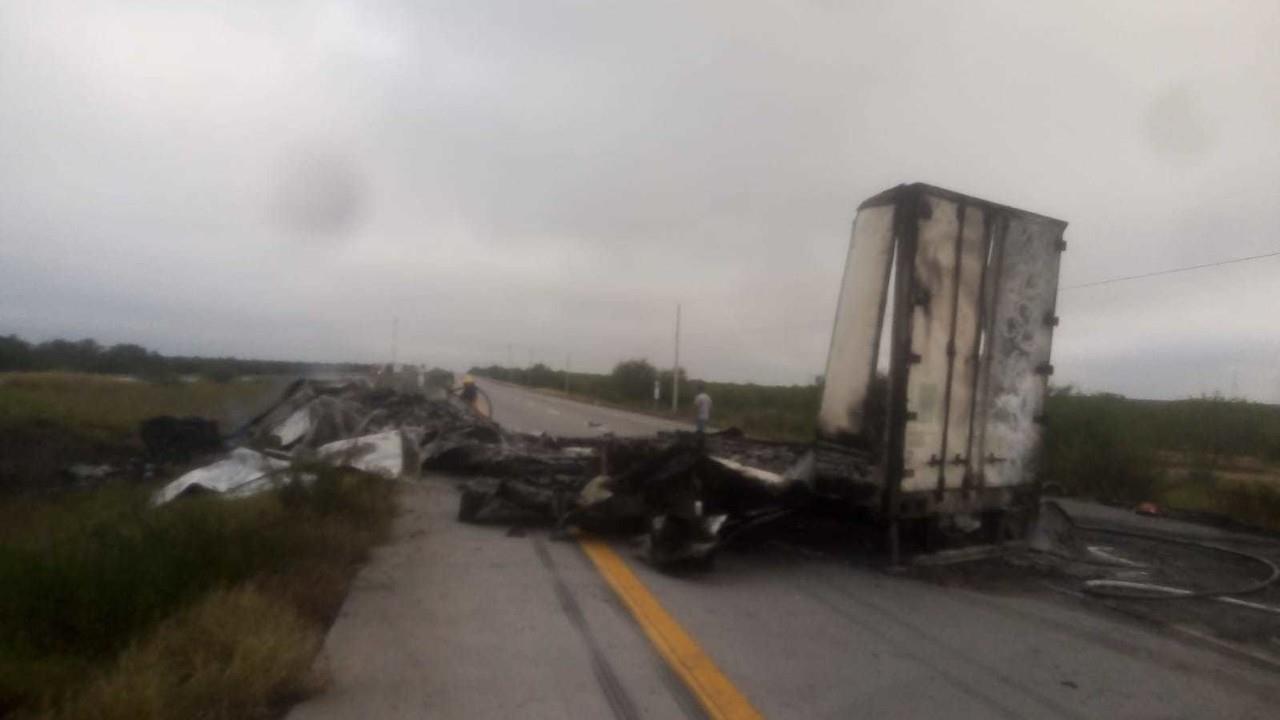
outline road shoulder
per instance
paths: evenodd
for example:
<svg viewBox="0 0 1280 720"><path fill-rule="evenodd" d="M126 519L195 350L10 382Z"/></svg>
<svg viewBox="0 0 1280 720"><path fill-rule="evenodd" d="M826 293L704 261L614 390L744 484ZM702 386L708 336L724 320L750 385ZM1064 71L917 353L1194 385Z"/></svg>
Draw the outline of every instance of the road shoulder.
<svg viewBox="0 0 1280 720"><path fill-rule="evenodd" d="M505 527L456 523L456 493L447 481L434 479L404 485L401 514L392 540L375 554L357 578L320 656L330 678L326 691L293 709L291 720L359 717L365 720L399 717L536 718L588 717L653 718L697 715L681 688L575 543L550 541L541 529L508 533Z"/></svg>

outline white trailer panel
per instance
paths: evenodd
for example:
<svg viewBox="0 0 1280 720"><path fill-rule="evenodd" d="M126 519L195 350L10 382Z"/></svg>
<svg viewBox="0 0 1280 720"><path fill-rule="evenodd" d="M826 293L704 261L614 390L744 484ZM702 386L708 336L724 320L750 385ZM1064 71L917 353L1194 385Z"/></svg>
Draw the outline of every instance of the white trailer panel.
<svg viewBox="0 0 1280 720"><path fill-rule="evenodd" d="M863 203L856 218L837 313L819 419L819 447L851 449L874 456L874 470L849 479L849 484L866 486L848 495L893 517L1001 510L1034 485L1050 351L1064 222L930 186L917 184L894 188ZM880 333L890 291L895 299L890 320L893 340L886 398L871 398ZM866 467L866 463L828 463L830 467ZM890 288L890 262L898 269ZM876 406L888 409L873 417L870 410Z"/></svg>

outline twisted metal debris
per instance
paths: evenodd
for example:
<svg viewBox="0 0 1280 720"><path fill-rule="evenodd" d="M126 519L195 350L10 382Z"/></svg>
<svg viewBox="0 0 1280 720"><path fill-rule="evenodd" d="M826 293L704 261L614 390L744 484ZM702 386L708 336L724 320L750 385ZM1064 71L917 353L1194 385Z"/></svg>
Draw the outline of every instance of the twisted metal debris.
<svg viewBox="0 0 1280 720"><path fill-rule="evenodd" d="M459 519L468 522L548 522L563 530L574 526L596 531L642 535L649 560L659 565L687 562L709 562L724 539L740 528L806 502L805 447L749 440L732 431L700 437L687 433L664 434L651 438L562 438L508 432L448 392L405 392L364 383L299 380L291 384L275 404L232 433L227 440L235 449L222 460L182 475L155 495L157 505L189 492L210 491L238 498L297 480L299 474L287 471L298 461L328 463L392 477L415 479L426 469L462 478Z"/></svg>

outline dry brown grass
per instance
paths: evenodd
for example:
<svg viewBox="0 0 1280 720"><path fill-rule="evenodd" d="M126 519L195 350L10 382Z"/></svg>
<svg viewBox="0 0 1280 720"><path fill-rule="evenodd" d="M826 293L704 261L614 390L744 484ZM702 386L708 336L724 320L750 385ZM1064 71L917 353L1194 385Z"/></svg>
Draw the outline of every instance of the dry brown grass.
<svg viewBox="0 0 1280 720"><path fill-rule="evenodd" d="M232 720L270 717L320 685L309 669L322 641L322 627L303 618L294 607L249 585L232 590L215 592L191 608L162 623L144 639L124 652L114 666L95 680L72 701L48 717L91 720Z"/></svg>

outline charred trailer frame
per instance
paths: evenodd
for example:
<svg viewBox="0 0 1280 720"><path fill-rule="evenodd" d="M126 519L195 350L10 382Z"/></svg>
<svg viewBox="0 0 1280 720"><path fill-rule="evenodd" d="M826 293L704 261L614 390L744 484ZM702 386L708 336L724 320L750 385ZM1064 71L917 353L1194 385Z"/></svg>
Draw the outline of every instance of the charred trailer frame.
<svg viewBox="0 0 1280 720"><path fill-rule="evenodd" d="M889 523L895 554L898 519L945 519L966 513L1000 519L1009 511L1033 507L1039 492L1037 468L1048 382L1060 259L1066 222L927 185L901 185L870 198L859 206L851 237L825 375L816 446L818 490L845 498ZM876 375L885 313L890 320L887 389Z"/></svg>

